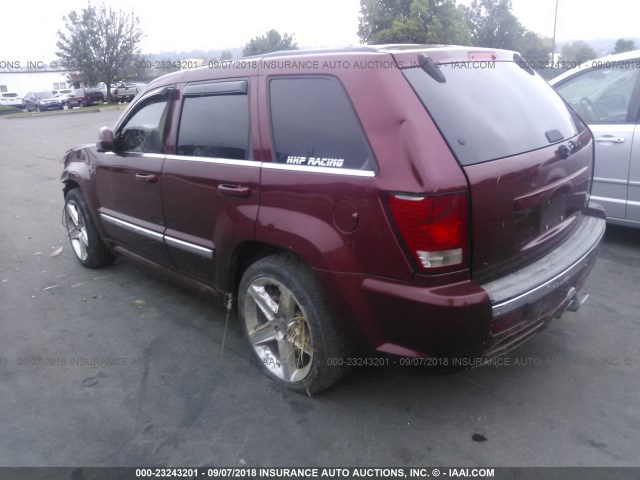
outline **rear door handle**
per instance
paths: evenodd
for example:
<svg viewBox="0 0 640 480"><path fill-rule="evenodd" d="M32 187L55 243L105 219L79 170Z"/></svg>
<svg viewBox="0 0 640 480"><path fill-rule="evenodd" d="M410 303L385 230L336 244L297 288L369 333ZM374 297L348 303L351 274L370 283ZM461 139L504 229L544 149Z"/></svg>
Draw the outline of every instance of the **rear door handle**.
<svg viewBox="0 0 640 480"><path fill-rule="evenodd" d="M625 139L624 137L617 137L604 135L606 136L596 137L595 140L600 143L624 143Z"/></svg>
<svg viewBox="0 0 640 480"><path fill-rule="evenodd" d="M218 187L218 190L221 195L230 196L240 197L245 198L249 197L251 193L251 189L245 186L237 185L220 184Z"/></svg>
<svg viewBox="0 0 640 480"><path fill-rule="evenodd" d="M146 173L137 173L135 176L136 181L142 182L145 183L157 183L159 179L158 175Z"/></svg>

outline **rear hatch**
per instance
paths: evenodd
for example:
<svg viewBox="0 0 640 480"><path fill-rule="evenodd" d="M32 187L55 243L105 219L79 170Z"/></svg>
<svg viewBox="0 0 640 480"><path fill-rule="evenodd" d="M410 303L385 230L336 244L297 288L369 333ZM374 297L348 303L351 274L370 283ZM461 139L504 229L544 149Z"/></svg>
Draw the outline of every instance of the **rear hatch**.
<svg viewBox="0 0 640 480"><path fill-rule="evenodd" d="M470 241L472 278L478 282L488 281L540 257L561 243L577 224L588 201L593 161L593 145L591 133L586 126L543 79L529 69L522 67L519 56L509 52L472 51L456 49L450 52L442 49L434 53L426 52L415 57L414 66L402 69L404 74L439 129L466 175L470 190Z"/></svg>

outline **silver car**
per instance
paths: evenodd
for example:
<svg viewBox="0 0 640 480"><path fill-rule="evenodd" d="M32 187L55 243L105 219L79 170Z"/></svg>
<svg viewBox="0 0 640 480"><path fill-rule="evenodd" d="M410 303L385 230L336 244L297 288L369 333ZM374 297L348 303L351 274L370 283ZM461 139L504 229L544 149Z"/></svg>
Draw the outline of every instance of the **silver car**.
<svg viewBox="0 0 640 480"><path fill-rule="evenodd" d="M613 55L586 62L577 68L564 73L549 82L578 113L592 130L596 142L594 178L591 200L605 207L608 223L640 228L640 127L639 123L640 103L640 49L636 51Z"/></svg>

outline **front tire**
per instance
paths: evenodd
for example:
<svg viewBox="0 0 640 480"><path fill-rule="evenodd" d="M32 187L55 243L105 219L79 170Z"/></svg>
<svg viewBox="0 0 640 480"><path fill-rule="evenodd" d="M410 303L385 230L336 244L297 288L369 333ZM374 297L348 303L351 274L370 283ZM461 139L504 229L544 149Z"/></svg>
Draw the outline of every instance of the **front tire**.
<svg viewBox="0 0 640 480"><path fill-rule="evenodd" d="M73 250L79 262L84 266L90 268L99 268L108 265L114 261L115 257L108 249L100 237L96 227L89 212L89 209L80 190L76 188L67 193L64 209L64 221L71 244Z"/></svg>
<svg viewBox="0 0 640 480"><path fill-rule="evenodd" d="M282 386L301 393L314 394L328 388L347 374L350 369L345 359L351 350L350 343L330 311L320 285L311 269L295 256L283 253L263 258L249 267L244 274L240 283L238 298L239 316L254 357L265 374Z"/></svg>

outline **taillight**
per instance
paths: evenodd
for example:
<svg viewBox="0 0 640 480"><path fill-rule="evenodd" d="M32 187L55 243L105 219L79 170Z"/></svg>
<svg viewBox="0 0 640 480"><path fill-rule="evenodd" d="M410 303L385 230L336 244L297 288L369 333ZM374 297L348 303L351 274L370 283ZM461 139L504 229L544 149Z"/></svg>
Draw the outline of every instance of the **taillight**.
<svg viewBox="0 0 640 480"><path fill-rule="evenodd" d="M427 271L437 271L447 267L462 266L468 262L468 225L467 194L432 195L418 195L390 194L388 198L391 211L402 238L407 248L421 269Z"/></svg>
<svg viewBox="0 0 640 480"><path fill-rule="evenodd" d="M114 95L117 95L118 94L118 90L116 88L113 92Z"/></svg>

